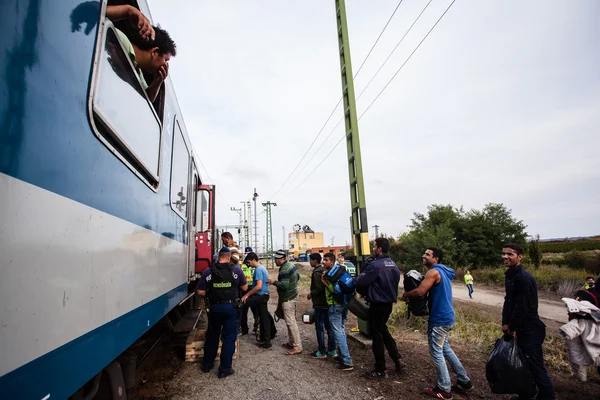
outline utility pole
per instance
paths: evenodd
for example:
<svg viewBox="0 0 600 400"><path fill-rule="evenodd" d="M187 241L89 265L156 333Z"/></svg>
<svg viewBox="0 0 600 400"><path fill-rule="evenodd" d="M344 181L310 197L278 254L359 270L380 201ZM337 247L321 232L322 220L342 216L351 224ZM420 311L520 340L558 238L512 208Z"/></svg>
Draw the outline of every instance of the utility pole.
<svg viewBox="0 0 600 400"><path fill-rule="evenodd" d="M257 213L257 208L256 201L257 197L259 197L258 193L256 192L256 188L254 188L253 198L254 204L254 248L257 253L258 251L258 232Z"/></svg>
<svg viewBox="0 0 600 400"><path fill-rule="evenodd" d="M251 207L251 203L250 201L246 201L246 205L248 216L248 222L246 231L247 239L247 246L252 246L252 218ZM257 251L257 250L258 249L254 250Z"/></svg>
<svg viewBox="0 0 600 400"><path fill-rule="evenodd" d="M267 254L267 269L270 265L274 267L274 261L272 260L273 254L273 246L272 225L272 221L271 206L277 206L277 204L269 201L261 204L265 207L266 215L266 242L265 251Z"/></svg>
<svg viewBox="0 0 600 400"><path fill-rule="evenodd" d="M243 224L242 219L242 208L240 208L230 207L230 210L238 213L240 218L240 224L238 228L238 243L241 247L242 239L242 228Z"/></svg>
<svg viewBox="0 0 600 400"><path fill-rule="evenodd" d="M244 243L240 243L240 246L245 248L247 246L249 246L249 244L248 225L246 209L246 201L241 201L243 212L243 225Z"/></svg>
<svg viewBox="0 0 600 400"><path fill-rule="evenodd" d="M358 273L362 271L363 263L370 252L365 194L360 146L357 114L350 51L345 2L344 0L335 0L338 40L343 98L343 105L346 133L346 139L351 202L352 219L351 219L354 250L357 261Z"/></svg>
<svg viewBox="0 0 600 400"><path fill-rule="evenodd" d="M285 226L282 226L283 238L283 250L286 250L287 246L286 244L287 240L286 239Z"/></svg>
<svg viewBox="0 0 600 400"><path fill-rule="evenodd" d="M375 230L375 238L378 238L379 237L379 233L378 228L379 230L379 225L374 225L373 227Z"/></svg>

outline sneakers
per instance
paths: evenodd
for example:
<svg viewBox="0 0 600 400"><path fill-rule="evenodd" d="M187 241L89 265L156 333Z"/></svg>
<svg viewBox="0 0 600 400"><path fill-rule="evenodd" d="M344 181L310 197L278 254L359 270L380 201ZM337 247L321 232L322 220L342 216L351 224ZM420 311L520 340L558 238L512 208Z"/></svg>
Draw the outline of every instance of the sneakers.
<svg viewBox="0 0 600 400"><path fill-rule="evenodd" d="M333 362L334 361L338 363L341 363L342 362L341 358L337 355L336 354L333 358Z"/></svg>
<svg viewBox="0 0 600 400"><path fill-rule="evenodd" d="M375 380L380 380L389 378L389 376L387 370L386 370L382 372L375 370L369 371L366 375L367 378Z"/></svg>
<svg viewBox="0 0 600 400"><path fill-rule="evenodd" d="M327 356L326 354L322 353L321 352L317 350L318 351L313 351L310 355L311 357L316 358L323 359L321 358L326 358Z"/></svg>
<svg viewBox="0 0 600 400"><path fill-rule="evenodd" d="M334 358L338 356L336 350L332 350L334 351L328 351L327 353L327 357L332 357Z"/></svg>
<svg viewBox="0 0 600 400"><path fill-rule="evenodd" d="M336 366L337 369L345 371L350 371L354 369L353 365L346 364L342 362L339 362Z"/></svg>
<svg viewBox="0 0 600 400"><path fill-rule="evenodd" d="M457 392L466 393L473 390L474 388L473 384L469 380L467 383L463 383L459 381L457 381L456 385L454 385L451 389Z"/></svg>
<svg viewBox="0 0 600 400"><path fill-rule="evenodd" d="M405 367L406 366L401 357L399 357L395 362L395 368L396 374L400 374L404 369Z"/></svg>
<svg viewBox="0 0 600 400"><path fill-rule="evenodd" d="M434 398L441 399L452 400L453 398L452 393L450 392L446 392L442 391L439 387L435 386L436 387L425 389L425 393L429 396Z"/></svg>

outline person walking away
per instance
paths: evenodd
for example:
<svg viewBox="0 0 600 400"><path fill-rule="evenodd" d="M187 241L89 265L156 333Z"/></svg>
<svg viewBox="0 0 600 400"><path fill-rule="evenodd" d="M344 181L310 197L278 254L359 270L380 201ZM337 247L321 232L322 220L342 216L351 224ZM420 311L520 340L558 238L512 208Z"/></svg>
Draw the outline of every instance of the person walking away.
<svg viewBox="0 0 600 400"><path fill-rule="evenodd" d="M258 255L253 252L249 252L246 257L246 263L254 269L253 280L253 286L242 298L242 303L248 307L257 309L258 320L260 323L260 346L264 348L272 348L271 340L273 335L271 331L271 317L268 311L269 290L268 279L268 273L264 266L260 265Z"/></svg>
<svg viewBox="0 0 600 400"><path fill-rule="evenodd" d="M310 354L313 358L337 357L335 338L329 320L329 314L328 310L329 306L327 302L325 287L321 280L326 268L321 263L321 255L318 253L314 253L309 256L311 266L313 270L311 277L310 293L306 296L308 300L312 300L313 309L315 310L315 326L318 348ZM325 331L327 331L327 349L325 343Z"/></svg>
<svg viewBox="0 0 600 400"><path fill-rule="evenodd" d="M329 308L328 312L330 324L334 335L336 344L339 349L339 357L333 359L339 362L335 367L341 370L349 371L353 369L353 363L347 343L345 328L348 313L346 295L339 296L334 294L334 284L327 280L327 273L335 264L335 255L332 253L325 253L323 260L323 264L326 270L320 279L326 289L326 297ZM345 268L343 265L339 268Z"/></svg>
<svg viewBox="0 0 600 400"><path fill-rule="evenodd" d="M286 252L283 250L277 250L274 254L275 264L279 267L279 271L277 281L269 277L268 283L273 285L277 288L278 298L278 307L282 308L284 319L287 326L289 342L284 346L289 348L285 355L293 355L302 353L302 344L296 320L296 308L298 292L297 286L299 278L299 274L293 264L287 260Z"/></svg>
<svg viewBox="0 0 600 400"><path fill-rule="evenodd" d="M545 325L540 319L538 313L538 293L537 284L533 276L523 268L521 264L524 252L522 247L515 243L510 243L503 246L502 253L503 264L508 268L505 274L505 286L506 294L502 312L502 333L509 335L516 335L517 343L525 358L527 366L537 387L533 387L526 393L519 393L517 399L535 399L537 391L537 400L555 400L555 393L551 379L544 365L542 345L545 339Z"/></svg>
<svg viewBox="0 0 600 400"><path fill-rule="evenodd" d="M436 369L437 383L435 387L425 389L426 394L432 397L440 399L453 399L452 390L465 393L470 391L474 388L462 364L450 346L448 340L449 334L455 323L455 316L452 301L452 286L451 281L455 276L454 270L442 264L443 260L443 251L436 247L428 247L422 257L423 263L428 269L423 281L416 289L403 294L402 299L418 298L429 292L430 300L430 312L428 324L428 338L429 350ZM446 362L447 360L457 377L457 382L455 386L451 386L451 379Z"/></svg>
<svg viewBox="0 0 600 400"><path fill-rule="evenodd" d="M473 278L469 270L467 270L464 276L464 282L468 289L469 297L472 298L472 293L474 292L473 287Z"/></svg>
<svg viewBox="0 0 600 400"><path fill-rule="evenodd" d="M232 363L238 331L238 318L237 299L241 290L247 290L247 283L239 265L230 264L231 253L227 247L223 247L218 254L217 263L213 265L202 273L197 285L197 295L206 296L209 304L208 326L206 334L202 371L207 374L213 368L220 338L222 342L218 378L224 378L233 374Z"/></svg>
<svg viewBox="0 0 600 400"><path fill-rule="evenodd" d="M400 277L400 272L397 266L388 254L390 247L388 238L376 238L373 245L373 253L374 259L368 263L365 269L355 280L358 293L366 297L369 304L368 319L369 334L372 339L372 349L375 361L374 370L370 371L366 376L372 379L383 379L388 378L388 372L386 368L385 353L386 348L389 355L396 365L396 373L400 373L404 366L395 341L388 330L387 323L392 311L393 304L397 302Z"/></svg>

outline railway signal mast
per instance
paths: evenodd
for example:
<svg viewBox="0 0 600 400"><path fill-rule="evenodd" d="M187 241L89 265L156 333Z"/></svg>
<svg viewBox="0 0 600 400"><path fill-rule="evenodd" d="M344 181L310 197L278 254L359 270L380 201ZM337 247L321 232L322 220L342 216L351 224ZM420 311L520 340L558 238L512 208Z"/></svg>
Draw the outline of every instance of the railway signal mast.
<svg viewBox="0 0 600 400"><path fill-rule="evenodd" d="M352 216L351 218L354 253L356 257L358 272L362 271L363 264L370 251L366 205L358 126L354 87L350 53L349 39L346 16L345 0L336 0L336 13L342 86L343 98L343 108L345 124L351 203Z"/></svg>

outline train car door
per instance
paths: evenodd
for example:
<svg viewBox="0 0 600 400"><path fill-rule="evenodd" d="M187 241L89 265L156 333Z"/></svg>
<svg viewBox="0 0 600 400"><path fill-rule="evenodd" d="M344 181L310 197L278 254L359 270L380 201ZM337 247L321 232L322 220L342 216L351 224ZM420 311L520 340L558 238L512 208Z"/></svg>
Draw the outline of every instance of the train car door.
<svg viewBox="0 0 600 400"><path fill-rule="evenodd" d="M219 239L215 237L214 232L215 227L214 223L215 219L215 195L216 193L214 185L203 185L198 185L197 217L199 221L199 227L196 239L197 256L195 266L195 273L201 274L204 270L208 268L212 262L213 256L214 242Z"/></svg>

